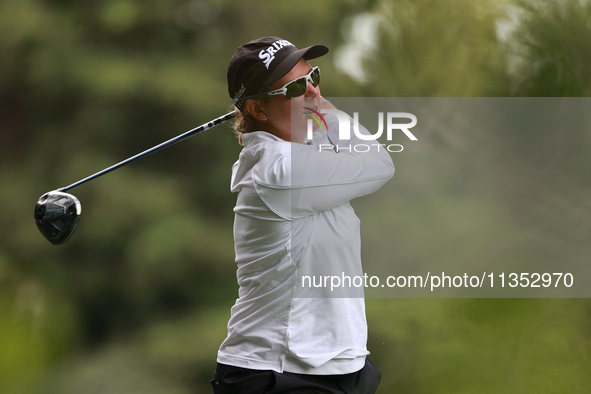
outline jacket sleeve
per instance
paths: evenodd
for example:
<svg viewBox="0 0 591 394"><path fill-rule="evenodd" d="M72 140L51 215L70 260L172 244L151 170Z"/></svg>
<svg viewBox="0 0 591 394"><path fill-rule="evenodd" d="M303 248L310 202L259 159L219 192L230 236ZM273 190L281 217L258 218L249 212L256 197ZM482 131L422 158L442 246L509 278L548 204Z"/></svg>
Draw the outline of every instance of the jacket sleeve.
<svg viewBox="0 0 591 394"><path fill-rule="evenodd" d="M332 113L325 116L328 126L328 135L334 147L338 146L338 152L326 144L318 146L288 143L283 151L276 155L266 155L268 160L262 160L253 174L253 178L257 192L270 209L284 219L294 219L304 217L346 203L355 198L374 192L387 182L394 174L394 166L391 158L385 147L376 141L359 139L353 131L353 120L348 117L351 130L350 139L338 140L338 119ZM364 134L369 134L365 128L359 125L359 131Z"/></svg>

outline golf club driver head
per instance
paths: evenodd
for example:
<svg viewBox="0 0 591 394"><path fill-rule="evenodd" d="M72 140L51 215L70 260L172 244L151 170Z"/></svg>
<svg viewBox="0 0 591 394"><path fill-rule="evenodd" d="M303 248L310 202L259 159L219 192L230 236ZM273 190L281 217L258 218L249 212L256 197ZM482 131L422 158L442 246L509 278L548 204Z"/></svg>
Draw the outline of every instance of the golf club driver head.
<svg viewBox="0 0 591 394"><path fill-rule="evenodd" d="M78 199L74 196L65 192L55 191L51 191L44 194L39 198L35 207L34 215L36 224L43 236L53 244L56 245L66 242L74 232L78 224L81 211L81 205Z"/></svg>

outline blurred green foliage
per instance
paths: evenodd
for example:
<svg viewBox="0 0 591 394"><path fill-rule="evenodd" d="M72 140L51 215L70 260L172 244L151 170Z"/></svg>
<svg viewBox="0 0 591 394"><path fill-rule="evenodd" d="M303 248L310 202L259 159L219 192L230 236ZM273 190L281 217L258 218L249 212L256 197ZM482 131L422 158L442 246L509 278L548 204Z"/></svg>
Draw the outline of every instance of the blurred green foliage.
<svg viewBox="0 0 591 394"><path fill-rule="evenodd" d="M85 1L0 0L0 205L0 393L206 393L236 290L232 243L233 197L228 188L230 168L241 149L227 126L222 126L76 189L83 206L82 224L68 244L54 248L37 232L32 219L34 201L44 192L66 185L220 115L230 108L224 71L236 47L261 35L279 35L301 46L322 42L331 48L331 54L315 62L323 69L323 94L330 96L588 96L591 91L591 4L588 0L440 1L432 0L300 1L170 0L99 0ZM475 393L586 392L591 366L590 309L588 300L368 299L371 350L384 375L380 393ZM516 259L540 258L542 253L529 254L543 239L549 258L560 259L566 249L588 256L590 206L586 151L591 141L586 129L542 137L524 129L524 135L502 135L477 137L460 144L462 134L442 134L416 152L396 156L397 174L389 189L375 198L392 198L402 213L400 227L454 229L430 247L421 247L420 258L435 259L457 251L462 239L478 238L470 221L477 216L490 224L481 234L501 229L507 216L528 230ZM362 20L374 35L356 53L365 75L345 74L341 55L356 41ZM412 261L418 244L401 239L398 247L400 260ZM490 259L506 257L509 252L491 256L477 243L470 244L469 255ZM492 199L504 215L486 209ZM441 145L454 155L434 154ZM460 214L449 215L449 205Z"/></svg>

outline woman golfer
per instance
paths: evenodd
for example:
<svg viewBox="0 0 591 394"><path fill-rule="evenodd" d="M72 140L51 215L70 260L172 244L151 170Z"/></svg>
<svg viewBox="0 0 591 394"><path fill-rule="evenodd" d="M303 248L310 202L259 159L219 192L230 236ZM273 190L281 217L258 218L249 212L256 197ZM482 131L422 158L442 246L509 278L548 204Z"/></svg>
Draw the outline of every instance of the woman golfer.
<svg viewBox="0 0 591 394"><path fill-rule="evenodd" d="M369 394L375 392L380 381L380 371L367 357L367 329L363 291L356 288L339 293L319 285L315 278L362 276L359 221L348 201L378 189L394 175L394 167L387 151L376 144L357 152L353 145L362 142L351 129L350 138L339 140L343 117L321 96L319 86L320 70L306 62L329 52L322 44L298 50L291 42L275 37L262 37L239 47L231 59L227 74L229 93L239 113L235 126L244 147L232 169L231 191L238 193L235 211L234 234L239 296L231 310L227 337L219 348L215 377L211 381L215 393L350 393ZM304 113L315 115L318 122L306 122ZM317 131L307 130L312 123L316 126Z"/></svg>

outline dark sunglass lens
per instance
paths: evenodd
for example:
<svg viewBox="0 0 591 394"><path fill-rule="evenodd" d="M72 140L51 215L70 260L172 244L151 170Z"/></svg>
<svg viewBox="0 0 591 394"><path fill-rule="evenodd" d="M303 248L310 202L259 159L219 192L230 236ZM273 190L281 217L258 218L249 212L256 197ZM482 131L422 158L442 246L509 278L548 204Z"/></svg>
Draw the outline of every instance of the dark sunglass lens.
<svg viewBox="0 0 591 394"><path fill-rule="evenodd" d="M313 86L316 87L319 85L320 81L320 75L319 68L315 68L312 73L311 77Z"/></svg>
<svg viewBox="0 0 591 394"><path fill-rule="evenodd" d="M307 86L307 82L306 78L299 78L286 86L287 92L286 91L286 96L287 98L291 98L301 96L306 93Z"/></svg>

